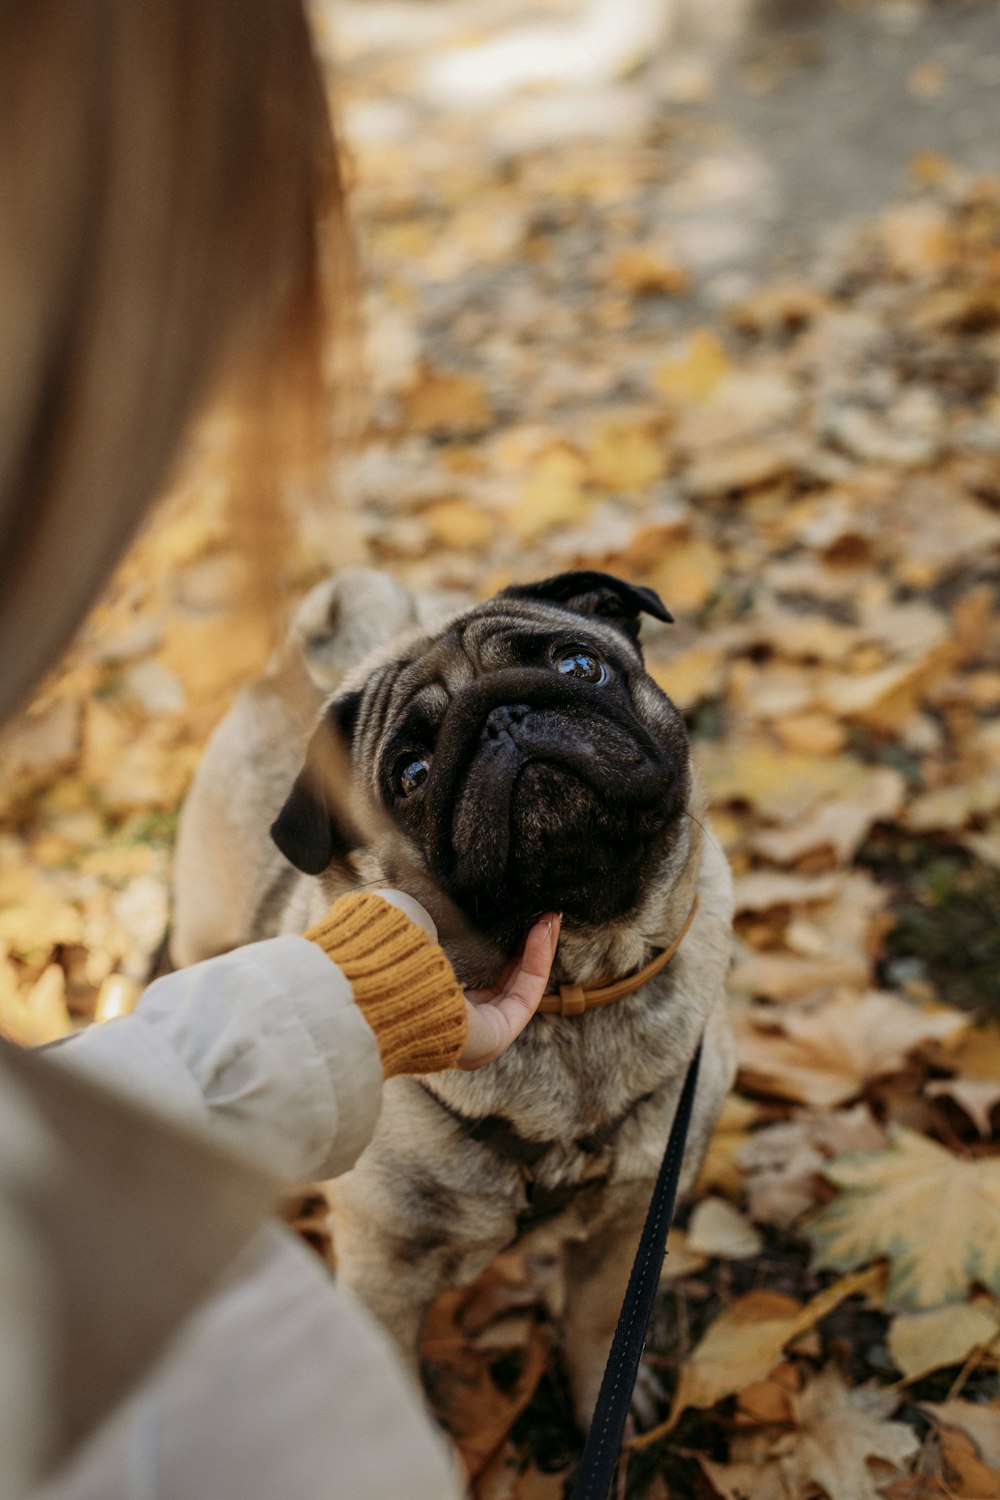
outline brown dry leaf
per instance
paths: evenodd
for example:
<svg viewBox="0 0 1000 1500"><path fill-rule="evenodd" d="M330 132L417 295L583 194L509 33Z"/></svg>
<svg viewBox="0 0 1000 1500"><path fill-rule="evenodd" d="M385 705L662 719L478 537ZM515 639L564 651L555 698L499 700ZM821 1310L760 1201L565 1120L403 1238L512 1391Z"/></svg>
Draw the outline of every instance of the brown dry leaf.
<svg viewBox="0 0 1000 1500"><path fill-rule="evenodd" d="M843 750L847 740L847 732L845 727L830 717L819 713L804 713L780 719L774 723L773 729L783 747L797 753L816 755L833 755Z"/></svg>
<svg viewBox="0 0 1000 1500"><path fill-rule="evenodd" d="M773 1292L755 1291L738 1298L715 1319L682 1367L669 1419L643 1435L634 1446L647 1447L673 1428L682 1411L692 1406L704 1409L766 1377L780 1361L785 1345L810 1329L842 1301L853 1294L878 1292L883 1278L879 1270L870 1270L842 1278L803 1305L793 1298Z"/></svg>
<svg viewBox="0 0 1000 1500"><path fill-rule="evenodd" d="M624 247L614 255L608 270L608 277L610 281L632 295L655 293L680 296L690 288L690 276L683 266L663 251L644 246Z"/></svg>
<svg viewBox="0 0 1000 1500"><path fill-rule="evenodd" d="M706 603L718 587L725 572L726 562L724 553L707 537L691 536L671 544L662 559L649 572L648 581L672 611L678 614L694 613Z"/></svg>
<svg viewBox="0 0 1000 1500"><path fill-rule="evenodd" d="M507 1442L511 1427L531 1400L548 1360L548 1345L539 1326L529 1322L519 1346L521 1365L514 1383L500 1388L489 1369L496 1359L496 1348L488 1339L481 1349L477 1337L513 1308L522 1307L533 1295L516 1270L498 1264L472 1286L444 1294L432 1307L425 1328L420 1355L435 1365L435 1409L458 1447L474 1494L481 1479L487 1494L508 1462Z"/></svg>
<svg viewBox="0 0 1000 1500"><path fill-rule="evenodd" d="M729 311L729 316L736 328L767 337L800 330L822 315L830 305L823 293L816 288L804 283L780 283L765 287L745 298Z"/></svg>
<svg viewBox="0 0 1000 1500"><path fill-rule="evenodd" d="M5 962L0 970L0 1034L22 1046L40 1046L70 1034L73 1026L66 1004L65 972L57 963L47 965L37 980L25 990L20 989L12 966Z"/></svg>
<svg viewBox="0 0 1000 1500"><path fill-rule="evenodd" d="M703 501L715 497L741 493L775 483L789 473L790 466L787 454L778 447L755 443L727 449L704 456L688 467L682 477L684 493L695 501Z"/></svg>
<svg viewBox="0 0 1000 1500"><path fill-rule="evenodd" d="M706 1264L706 1255L693 1253L688 1244L686 1231L671 1227L668 1233L664 1260L659 1279L661 1284L665 1284L682 1279L703 1269Z"/></svg>
<svg viewBox="0 0 1000 1500"><path fill-rule="evenodd" d="M83 941L83 920L79 909L60 894L58 886L47 882L39 873L11 868L0 870L0 948L18 957L36 958L47 953L57 946L78 944Z"/></svg>
<svg viewBox="0 0 1000 1500"><path fill-rule="evenodd" d="M687 1232L686 1247L692 1254L725 1259L745 1259L759 1254L764 1244L759 1233L745 1216L734 1206L723 1198L708 1196L697 1202L692 1212Z"/></svg>
<svg viewBox="0 0 1000 1500"><path fill-rule="evenodd" d="M907 1380L914 1380L931 1371L952 1365L963 1364L975 1349L984 1349L996 1340L1000 1331L1000 1309L994 1303L983 1300L963 1305L948 1305L910 1313L898 1313L889 1328L888 1347L893 1361Z"/></svg>
<svg viewBox="0 0 1000 1500"><path fill-rule="evenodd" d="M965 1078L986 1080L992 1082L1000 1077L1000 1022L993 1021L971 1027L952 1038L942 1048L942 1060L946 1066Z"/></svg>
<svg viewBox="0 0 1000 1500"><path fill-rule="evenodd" d="M70 765L77 751L79 742L80 708L78 703L68 698L56 698L39 711L26 713L7 727L0 738L0 764L5 780L17 774L49 776Z"/></svg>
<svg viewBox="0 0 1000 1500"><path fill-rule="evenodd" d="M843 1271L885 1256L891 1263L885 1303L892 1308L915 1310L963 1300L976 1282L1000 1296L1000 1159L965 1160L911 1130L895 1129L885 1152L850 1153L826 1165L823 1173L842 1191L807 1227L818 1265Z"/></svg>
<svg viewBox="0 0 1000 1500"><path fill-rule="evenodd" d="M760 1117L759 1105L732 1092L727 1098L710 1140L701 1168L695 1192L696 1197L715 1190L731 1197L738 1196L742 1188L742 1172L738 1163L740 1150L748 1139L750 1130Z"/></svg>
<svg viewBox="0 0 1000 1500"><path fill-rule="evenodd" d="M668 467L668 455L665 443L649 420L626 415L608 417L601 422L588 448L586 456L591 480L597 485L613 491L644 490L664 476Z"/></svg>
<svg viewBox="0 0 1000 1500"><path fill-rule="evenodd" d="M698 757L713 804L745 800L764 818L784 825L798 820L821 804L834 799L847 802L866 782L868 768L848 754L820 759L779 750L765 739L741 740L732 738L724 742L708 743L698 747Z"/></svg>
<svg viewBox="0 0 1000 1500"><path fill-rule="evenodd" d="M756 871L737 878L734 883L735 912L763 912L776 907L808 904L828 901L842 890L844 878L840 873L817 876L804 876L771 871Z"/></svg>
<svg viewBox="0 0 1000 1500"><path fill-rule="evenodd" d="M750 999L764 999L781 1005L823 995L840 988L859 989L871 982L870 962L863 957L829 955L815 958L780 952L752 953L738 961L731 972L729 983L733 991Z"/></svg>
<svg viewBox="0 0 1000 1500"><path fill-rule="evenodd" d="M961 1432L973 1442L980 1457L990 1470L1000 1473L1000 1400L996 1399L982 1404L953 1398L940 1403L921 1402L921 1408L937 1425L950 1427Z"/></svg>
<svg viewBox="0 0 1000 1500"><path fill-rule="evenodd" d="M173 614L157 659L164 668L178 679L193 703L209 703L216 718L225 708L228 696L261 670L273 644L271 624L255 615L221 613L207 618Z"/></svg>
<svg viewBox="0 0 1000 1500"><path fill-rule="evenodd" d="M948 674L954 664L955 647L947 641L926 654L921 660L889 664L873 671L831 675L820 684L818 690L820 701L833 714L856 720L882 732L895 731L913 714L931 687Z"/></svg>
<svg viewBox="0 0 1000 1500"><path fill-rule="evenodd" d="M743 1170L748 1207L754 1220L787 1229L815 1206L817 1181L827 1161L847 1151L883 1149L887 1138L864 1103L847 1110L809 1114L770 1125L747 1136L736 1151L736 1163Z"/></svg>
<svg viewBox="0 0 1000 1500"><path fill-rule="evenodd" d="M924 1010L881 991L859 995L845 993L804 1012L786 1010L776 1014L760 1009L736 1014L737 1046L743 1087L758 1092L820 1107L844 1103L861 1093L869 1081L903 1068L909 1055L922 1044L952 1036L970 1023L967 1017L952 1010Z"/></svg>
<svg viewBox="0 0 1000 1500"><path fill-rule="evenodd" d="M847 861L855 852L875 822L890 819L899 813L905 799L905 783L901 773L889 767L867 767L859 771L856 784L850 796L838 798L808 812L801 820L786 827L762 829L754 834L752 845L757 852L779 864L791 864L808 855L827 848L841 862Z"/></svg>
<svg viewBox="0 0 1000 1500"><path fill-rule="evenodd" d="M686 711L701 701L718 696L724 691L726 672L726 657L722 651L708 646L700 646L678 654L664 663L650 662L647 669L654 680L679 708Z"/></svg>
<svg viewBox="0 0 1000 1500"><path fill-rule="evenodd" d="M945 1096L953 1099L971 1120L984 1138L992 1135L992 1118L994 1111L1000 1103L1000 1078L990 1079L971 1079L958 1077L951 1079L933 1080L924 1085L924 1091L930 1098Z"/></svg>
<svg viewBox="0 0 1000 1500"><path fill-rule="evenodd" d="M471 436L486 430L492 423L492 415L482 384L472 376L440 371L424 365L419 383L402 398L402 407L405 424L410 432L440 436Z"/></svg>
<svg viewBox="0 0 1000 1500"><path fill-rule="evenodd" d="M947 267L955 252L956 246L948 215L939 205L922 200L896 206L881 217L878 227L878 236L892 269L904 275L914 277L935 276Z"/></svg>
<svg viewBox="0 0 1000 1500"><path fill-rule="evenodd" d="M459 549L481 550L489 546L495 535L495 524L493 519L479 507L467 501L456 499L440 501L427 507L422 513L422 517L435 540L443 546Z"/></svg>
<svg viewBox="0 0 1000 1500"><path fill-rule="evenodd" d="M723 1465L701 1458L702 1467L720 1496L727 1500L808 1500L819 1490L830 1500L877 1500L888 1475L871 1469L872 1461L898 1469L920 1448L916 1433L906 1424L887 1420L899 1400L895 1393L871 1385L849 1389L838 1372L831 1367L816 1375L802 1391L789 1397L795 1429L775 1435L753 1434L736 1438L732 1445L733 1463Z"/></svg>
<svg viewBox="0 0 1000 1500"><path fill-rule="evenodd" d="M728 357L718 338L709 328L697 328L690 333L673 356L658 367L653 376L653 386L668 402L681 404L705 402L710 396L730 369Z"/></svg>
<svg viewBox="0 0 1000 1500"><path fill-rule="evenodd" d="M1000 774L988 774L951 786L939 788L915 798L906 808L905 819L907 826L919 832L942 830L954 831L965 827L972 819L990 814L1000 807Z"/></svg>
<svg viewBox="0 0 1000 1500"><path fill-rule="evenodd" d="M579 455L567 447L559 445L548 448L538 459L517 500L506 513L507 522L514 534L523 542L535 540L554 527L576 523L586 514L590 503L584 489L586 467Z"/></svg>

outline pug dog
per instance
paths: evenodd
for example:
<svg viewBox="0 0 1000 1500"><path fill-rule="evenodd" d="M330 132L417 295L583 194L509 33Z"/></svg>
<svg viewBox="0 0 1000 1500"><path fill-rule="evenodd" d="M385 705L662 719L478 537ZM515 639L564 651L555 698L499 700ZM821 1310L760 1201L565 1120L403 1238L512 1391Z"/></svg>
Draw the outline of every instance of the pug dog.
<svg viewBox="0 0 1000 1500"><path fill-rule="evenodd" d="M353 1169L330 1186L338 1274L385 1327L415 1371L425 1311L442 1290L471 1281L514 1242L540 1236L565 1259L562 1353L581 1426L591 1417L631 1263L688 1064L702 1039L703 1055L681 1186L690 1190L735 1068L724 987L731 950L732 894L729 867L710 834L681 714L643 668L640 618L671 619L656 593L597 571L574 571L504 591L429 628L394 587L371 613L369 636L391 635L345 676L322 709L299 771L279 808L277 791L307 714L289 660L222 725L182 819L175 953L186 962L234 943L301 929L345 889L376 884L401 887L428 909L460 981L469 988L493 984L535 918L549 909L564 913L551 984L563 994L558 1010L537 1015L506 1053L478 1072L389 1079L375 1136ZM245 890L213 935L204 883L220 860ZM613 1003L590 1007L587 991L639 974L638 986ZM328 615L328 648L351 614L342 589ZM681 939L669 961L644 983L640 971ZM319 627L297 636L306 658L324 636ZM218 842L242 829L239 861ZM273 809L273 857L265 857L263 832ZM361 587L354 621L366 614Z"/></svg>

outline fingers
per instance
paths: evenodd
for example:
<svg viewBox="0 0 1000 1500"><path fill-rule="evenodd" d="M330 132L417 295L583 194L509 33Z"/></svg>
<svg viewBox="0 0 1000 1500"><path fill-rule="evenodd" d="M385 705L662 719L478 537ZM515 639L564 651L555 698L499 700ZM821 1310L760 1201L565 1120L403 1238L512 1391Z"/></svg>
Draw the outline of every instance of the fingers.
<svg viewBox="0 0 1000 1500"><path fill-rule="evenodd" d="M413 897L397 889L381 887L373 892L388 903L395 906L426 932L432 942L437 942L437 931L433 920L421 904Z"/></svg>
<svg viewBox="0 0 1000 1500"><path fill-rule="evenodd" d="M466 1046L457 1066L470 1071L482 1066L498 1057L522 1031L536 1011L545 990L559 938L561 919L560 914L548 914L532 927L528 934L522 951L501 989L490 994L473 994L467 1001L469 1032Z"/></svg>

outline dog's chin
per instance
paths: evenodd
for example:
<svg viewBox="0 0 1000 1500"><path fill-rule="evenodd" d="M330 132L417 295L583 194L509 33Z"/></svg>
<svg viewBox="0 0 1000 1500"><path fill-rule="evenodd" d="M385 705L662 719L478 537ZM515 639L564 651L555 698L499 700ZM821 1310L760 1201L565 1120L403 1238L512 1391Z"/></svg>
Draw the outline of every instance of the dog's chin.
<svg viewBox="0 0 1000 1500"><path fill-rule="evenodd" d="M663 833L665 819L646 808L631 808L602 799L599 789L558 764L543 760L528 760L505 785L475 783L467 787L456 810L450 841L456 857L448 884L450 895L476 926L493 937L501 947L512 949L533 919L545 911L561 911L568 922L597 926L620 919L637 904L652 845Z"/></svg>

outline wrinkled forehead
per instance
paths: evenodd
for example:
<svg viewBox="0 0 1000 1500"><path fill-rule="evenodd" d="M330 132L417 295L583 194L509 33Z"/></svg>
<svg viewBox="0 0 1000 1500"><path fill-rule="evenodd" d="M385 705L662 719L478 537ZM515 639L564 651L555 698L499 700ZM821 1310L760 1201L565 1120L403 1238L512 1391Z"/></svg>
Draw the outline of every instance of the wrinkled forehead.
<svg viewBox="0 0 1000 1500"><path fill-rule="evenodd" d="M576 645L590 648L625 675L642 670L642 654L623 632L599 619L531 601L500 600L488 601L445 622L437 633L413 638L374 669L363 686L366 739L369 747L390 725L398 729L404 719L410 729L416 716L428 726L442 717L453 697L487 673L519 667L535 668L549 664L555 650Z"/></svg>
<svg viewBox="0 0 1000 1500"><path fill-rule="evenodd" d="M400 665L400 685L411 684L418 678L437 681L452 694L487 672L520 667L536 667L545 662L554 648L578 645L590 647L622 670L638 670L642 664L641 653L622 631L598 619L553 606L517 601L496 600L487 602L450 620L437 635L425 638L421 646L411 648Z"/></svg>

